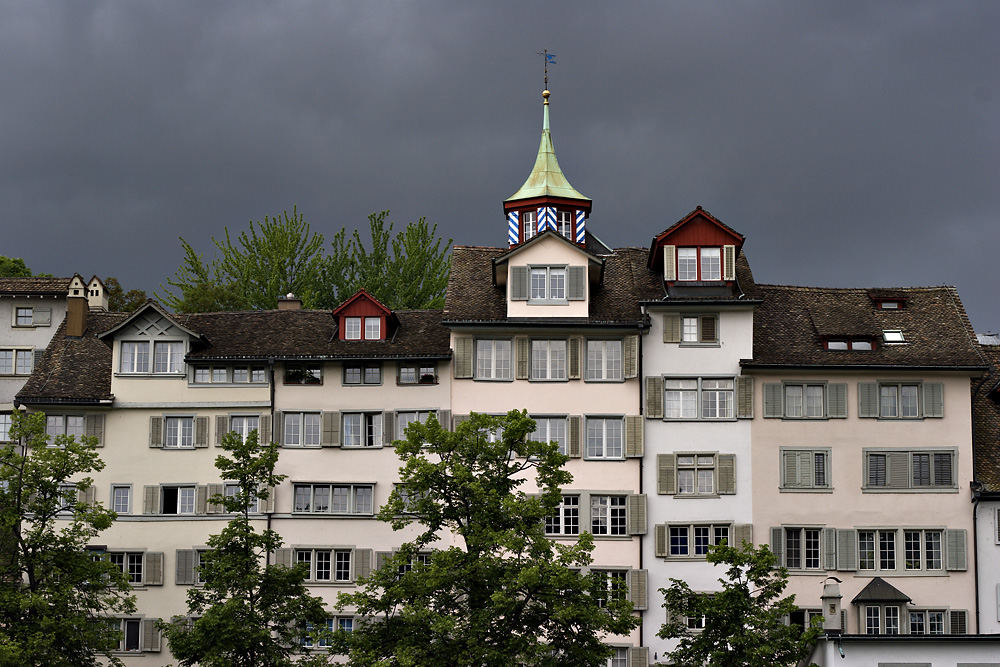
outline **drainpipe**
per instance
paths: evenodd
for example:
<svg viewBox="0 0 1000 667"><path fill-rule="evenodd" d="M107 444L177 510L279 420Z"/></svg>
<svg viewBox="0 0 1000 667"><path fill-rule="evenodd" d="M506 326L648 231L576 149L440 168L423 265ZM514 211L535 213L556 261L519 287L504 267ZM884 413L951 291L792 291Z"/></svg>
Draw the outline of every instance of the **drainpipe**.
<svg viewBox="0 0 1000 667"><path fill-rule="evenodd" d="M637 380L639 384L638 399L638 413L640 417L644 417L643 406L643 391L644 387L643 366L643 337L642 326L640 326L638 334L637 357ZM643 495L643 478L645 455L645 441L643 455L639 460L639 479L638 490L639 494ZM640 612L639 635L639 647L644 646L644 612ZM644 535L639 534L639 570L643 569L644 562L643 557ZM649 578L647 572L647 610L649 603ZM646 308L642 306L641 311L645 318ZM647 528L648 524L649 507L647 502ZM644 418L642 424L644 439L645 431Z"/></svg>
<svg viewBox="0 0 1000 667"><path fill-rule="evenodd" d="M271 356L268 360L269 376L270 407L271 423L271 427L272 439L276 428L275 415L275 359ZM272 512L267 512L267 530L270 531L272 526ZM271 558L272 552L268 552L267 557L267 564L271 564ZM271 498L273 503L277 499ZM272 493L276 494L276 488Z"/></svg>
<svg viewBox="0 0 1000 667"><path fill-rule="evenodd" d="M991 376L988 371L980 380L972 391L971 407L972 411L971 430L973 461L973 480L969 483L972 492L973 514L973 547L975 599L975 623L976 633L980 633L980 599L979 582L978 519L978 506L983 485L975 479L975 473L977 422L975 412L977 397L987 379Z"/></svg>

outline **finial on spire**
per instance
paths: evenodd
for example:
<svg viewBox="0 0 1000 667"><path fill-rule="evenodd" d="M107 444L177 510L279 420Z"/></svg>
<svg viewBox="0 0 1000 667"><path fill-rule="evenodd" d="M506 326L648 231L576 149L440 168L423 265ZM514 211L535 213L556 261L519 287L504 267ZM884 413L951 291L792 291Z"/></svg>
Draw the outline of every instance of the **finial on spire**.
<svg viewBox="0 0 1000 667"><path fill-rule="evenodd" d="M546 103L547 105L548 89L548 74L547 70L548 64L557 64L556 59L556 54L550 54L546 48L541 51L535 53L538 55L543 55L543 60L544 64L543 68L544 74L544 90L543 95L546 99Z"/></svg>

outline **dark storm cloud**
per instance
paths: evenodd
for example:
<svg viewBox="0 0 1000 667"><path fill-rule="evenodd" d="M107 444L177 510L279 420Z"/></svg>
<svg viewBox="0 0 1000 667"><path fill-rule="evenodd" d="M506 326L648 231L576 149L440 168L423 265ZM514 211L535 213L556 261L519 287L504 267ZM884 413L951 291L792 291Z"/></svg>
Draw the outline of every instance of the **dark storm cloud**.
<svg viewBox="0 0 1000 667"><path fill-rule="evenodd" d="M699 203L748 237L747 250L759 281L847 286L956 283L978 329L1000 328L1000 311L991 282L1000 211L1000 72L996 34L1000 4L985 2L664 3L222 3L3 3L0 7L0 204L5 222L0 254L23 256L36 271L116 275L127 285L153 289L178 267L181 235L207 251L209 237L295 205L323 232L361 225L370 211L390 208L399 223L425 215L458 243L501 244L506 233L500 203L522 183L533 161L540 125L541 47L559 54L551 73L553 134L562 167L574 186L595 200L591 229L611 245L641 245Z"/></svg>

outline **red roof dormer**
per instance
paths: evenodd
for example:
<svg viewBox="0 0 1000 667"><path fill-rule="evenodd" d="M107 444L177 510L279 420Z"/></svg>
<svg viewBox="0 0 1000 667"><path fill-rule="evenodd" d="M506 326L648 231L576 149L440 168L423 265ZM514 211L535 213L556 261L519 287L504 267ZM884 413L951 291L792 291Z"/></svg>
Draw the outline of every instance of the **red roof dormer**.
<svg viewBox="0 0 1000 667"><path fill-rule="evenodd" d="M338 328L338 339L346 341L374 341L388 339L388 327L394 324L395 318L391 310L362 288L332 312L332 316L336 319Z"/></svg>
<svg viewBox="0 0 1000 667"><path fill-rule="evenodd" d="M681 289L688 296L694 296L693 289L701 293L707 288L713 291L733 289L736 283L736 259L744 243L744 237L698 206L695 210L655 237L650 246L647 262L649 268L662 275L669 294Z"/></svg>

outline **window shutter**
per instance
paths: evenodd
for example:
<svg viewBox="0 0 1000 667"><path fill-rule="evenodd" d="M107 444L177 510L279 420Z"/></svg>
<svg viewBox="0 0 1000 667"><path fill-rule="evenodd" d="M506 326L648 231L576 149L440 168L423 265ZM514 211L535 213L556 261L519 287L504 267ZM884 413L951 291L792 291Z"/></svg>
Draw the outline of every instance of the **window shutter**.
<svg viewBox="0 0 1000 667"><path fill-rule="evenodd" d="M88 437L96 438L97 442L96 447L104 447L104 438L105 414L88 414L85 418L85 432Z"/></svg>
<svg viewBox="0 0 1000 667"><path fill-rule="evenodd" d="M624 379L631 379L637 377L638 373L638 348L639 340L638 335L629 335L624 338Z"/></svg>
<svg viewBox="0 0 1000 667"><path fill-rule="evenodd" d="M160 487L156 485L148 485L144 487L144 495L143 514L159 514L160 496Z"/></svg>
<svg viewBox="0 0 1000 667"><path fill-rule="evenodd" d="M215 446L221 446L224 435L228 433L229 429L229 415L217 415L216 418Z"/></svg>
<svg viewBox="0 0 1000 667"><path fill-rule="evenodd" d="M185 550L178 549L175 553L175 585L193 585L195 572L196 551L191 549Z"/></svg>
<svg viewBox="0 0 1000 667"><path fill-rule="evenodd" d="M259 417L258 442L262 445L266 445L272 443L271 434L271 417L268 413Z"/></svg>
<svg viewBox="0 0 1000 667"><path fill-rule="evenodd" d="M798 470L797 478L799 486L805 488L811 488L815 486L815 465L815 456L813 452L798 452L796 455Z"/></svg>
<svg viewBox="0 0 1000 667"><path fill-rule="evenodd" d="M526 337L515 337L516 349L516 379L528 379L530 371L530 340Z"/></svg>
<svg viewBox="0 0 1000 667"><path fill-rule="evenodd" d="M736 376L737 402L737 417L747 419L753 418L754 382L754 378L750 376Z"/></svg>
<svg viewBox="0 0 1000 667"><path fill-rule="evenodd" d="M923 393L923 416L930 418L942 418L944 406L943 403L943 383L926 383L922 385Z"/></svg>
<svg viewBox="0 0 1000 667"><path fill-rule="evenodd" d="M392 552L384 551L375 552L375 570L381 570L385 565L386 561L392 557Z"/></svg>
<svg viewBox="0 0 1000 667"><path fill-rule="evenodd" d="M641 416L635 415L629 415L624 418L625 424L625 452L626 458L641 458L644 454L643 420Z"/></svg>
<svg viewBox="0 0 1000 667"><path fill-rule="evenodd" d="M799 453L792 451L783 451L782 454L783 488L800 488L802 485L799 474Z"/></svg>
<svg viewBox="0 0 1000 667"><path fill-rule="evenodd" d="M383 412L383 417L382 439L384 445L391 445L395 439L395 413L389 409Z"/></svg>
<svg viewBox="0 0 1000 667"><path fill-rule="evenodd" d="M718 494L736 494L735 461L735 455L731 454L720 454L718 457Z"/></svg>
<svg viewBox="0 0 1000 667"><path fill-rule="evenodd" d="M51 308L47 307L39 307L37 306L33 308L32 315L32 324L35 326L49 326L51 323Z"/></svg>
<svg viewBox="0 0 1000 667"><path fill-rule="evenodd" d="M735 258L736 254L734 245L723 245L723 280L730 281L735 279Z"/></svg>
<svg viewBox="0 0 1000 667"><path fill-rule="evenodd" d="M629 533L631 535L642 535L646 534L646 494L635 494L627 496L627 518Z"/></svg>
<svg viewBox="0 0 1000 667"><path fill-rule="evenodd" d="M581 531L588 531L592 532L593 528L591 520L591 498L589 492L581 492L579 495L579 522Z"/></svg>
<svg viewBox="0 0 1000 667"><path fill-rule="evenodd" d="M569 457L573 458L577 458L581 457L581 416L577 415L571 415L567 417L568 425L568 438L567 452Z"/></svg>
<svg viewBox="0 0 1000 667"><path fill-rule="evenodd" d="M32 371L33 371L39 368L44 360L45 354L45 349L38 348L33 351L32 364Z"/></svg>
<svg viewBox="0 0 1000 667"><path fill-rule="evenodd" d="M649 663L649 648L633 646L629 648L629 667L648 667Z"/></svg>
<svg viewBox="0 0 1000 667"><path fill-rule="evenodd" d="M283 567L290 568L292 567L292 549L288 548L280 548L275 550L275 564Z"/></svg>
<svg viewBox="0 0 1000 667"><path fill-rule="evenodd" d="M842 571L856 571L858 565L857 560L857 534L855 530L851 529L837 529L837 570Z"/></svg>
<svg viewBox="0 0 1000 667"><path fill-rule="evenodd" d="M674 495L676 492L676 475L675 454L657 454L657 493L663 495Z"/></svg>
<svg viewBox="0 0 1000 667"><path fill-rule="evenodd" d="M152 448L163 448L163 418L154 416L150 418L150 433L149 446Z"/></svg>
<svg viewBox="0 0 1000 667"><path fill-rule="evenodd" d="M224 493L224 486L221 484L208 484L208 492L209 502L207 506L206 513L212 514L225 512L224 504L219 502L212 502L211 498L215 496L222 496Z"/></svg>
<svg viewBox="0 0 1000 667"><path fill-rule="evenodd" d="M143 635L142 644L142 648L143 652L160 652L161 648L160 643L160 632L156 625L159 619L154 619L148 618L142 620Z"/></svg>
<svg viewBox="0 0 1000 667"><path fill-rule="evenodd" d="M648 609L648 597L647 593L648 585L648 571L644 569L634 569L629 571L628 575L629 599L632 603L634 610L642 611Z"/></svg>
<svg viewBox="0 0 1000 667"><path fill-rule="evenodd" d="M276 492L276 488L272 486L268 488L268 494L265 505L265 513L273 513L275 510Z"/></svg>
<svg viewBox="0 0 1000 667"><path fill-rule="evenodd" d="M204 416L195 417L195 431L194 446L198 448L203 448L208 446L209 417Z"/></svg>
<svg viewBox="0 0 1000 667"><path fill-rule="evenodd" d="M836 561L837 555L837 532L835 528L824 528L822 536L823 542L824 563L823 566L825 570L837 570L837 565Z"/></svg>
<svg viewBox="0 0 1000 667"><path fill-rule="evenodd" d="M509 275L510 291L510 300L515 300L524 301L528 300L528 266L511 266Z"/></svg>
<svg viewBox="0 0 1000 667"><path fill-rule="evenodd" d="M567 300L585 300L586 296L586 267L582 266L568 266L568 279Z"/></svg>
<svg viewBox="0 0 1000 667"><path fill-rule="evenodd" d="M680 342L681 336L681 317L679 313L663 313L663 343L676 343Z"/></svg>
<svg viewBox="0 0 1000 667"><path fill-rule="evenodd" d="M198 485L196 488L196 505L195 510L196 514L202 515L207 513L207 509L208 489L207 485Z"/></svg>
<svg viewBox="0 0 1000 667"><path fill-rule="evenodd" d="M77 502L89 505L95 504L96 498L96 493L95 489L92 485L86 487L82 490L78 490L77 497L78 495Z"/></svg>
<svg viewBox="0 0 1000 667"><path fill-rule="evenodd" d="M577 337L570 337L567 342L568 372L567 379L580 379L581 375L580 360L580 354L581 340Z"/></svg>
<svg viewBox="0 0 1000 667"><path fill-rule="evenodd" d="M470 336L455 336L454 360L453 373L455 379L468 379L473 377L474 339Z"/></svg>
<svg viewBox="0 0 1000 667"><path fill-rule="evenodd" d="M369 548L355 549L354 556L356 561L355 566L355 581L367 577L371 574L373 553L373 550Z"/></svg>
<svg viewBox="0 0 1000 667"><path fill-rule="evenodd" d="M949 610L950 630L950 634L957 635L963 635L968 633L967 622L967 610Z"/></svg>
<svg viewBox="0 0 1000 667"><path fill-rule="evenodd" d="M858 415L859 418L878 418L878 383L858 383L858 398L859 402Z"/></svg>
<svg viewBox="0 0 1000 667"><path fill-rule="evenodd" d="M161 552L145 552L144 575L144 585L156 585L158 586L163 584L163 558L164 554Z"/></svg>
<svg viewBox="0 0 1000 667"><path fill-rule="evenodd" d="M323 412L321 417L322 427L321 445L324 447L336 447L340 446L340 413L336 411L330 412Z"/></svg>
<svg viewBox="0 0 1000 667"><path fill-rule="evenodd" d="M763 383L764 396L763 401L764 418L779 418L783 417L783 407L782 403L783 395L783 385L780 383Z"/></svg>
<svg viewBox="0 0 1000 667"><path fill-rule="evenodd" d="M280 447L284 445L283 439L284 413L280 411L275 411L274 432L274 439Z"/></svg>
<svg viewBox="0 0 1000 667"><path fill-rule="evenodd" d="M676 280L676 246L672 245L663 245L663 252L664 276L664 281L672 281Z"/></svg>
<svg viewBox="0 0 1000 667"><path fill-rule="evenodd" d="M714 343L719 341L717 328L718 320L715 315L702 315L700 318L700 342L707 343Z"/></svg>
<svg viewBox="0 0 1000 667"><path fill-rule="evenodd" d="M735 543L731 546L740 547L744 542L753 545L752 524L736 524L734 527L734 532L733 539Z"/></svg>
<svg viewBox="0 0 1000 667"><path fill-rule="evenodd" d="M967 569L966 537L966 529L950 529L945 531L946 551L946 569L950 571L963 571Z"/></svg>
<svg viewBox="0 0 1000 667"><path fill-rule="evenodd" d="M439 423L444 430L452 430L452 415L451 410L441 409L443 410L436 410L435 413Z"/></svg>
<svg viewBox="0 0 1000 667"><path fill-rule="evenodd" d="M457 431L460 424L461 424L470 420L470 414L458 414L453 416L453 421L455 430Z"/></svg>
<svg viewBox="0 0 1000 667"><path fill-rule="evenodd" d="M770 527L770 546L772 553L776 556L777 564L779 565L784 565L783 552L783 542L784 532L782 527Z"/></svg>
<svg viewBox="0 0 1000 667"><path fill-rule="evenodd" d="M647 376L645 380L646 387L646 417L652 419L663 419L663 405L664 399L663 380L662 376Z"/></svg>
<svg viewBox="0 0 1000 667"><path fill-rule="evenodd" d="M891 488L904 489L909 487L910 476L909 465L909 453L905 452L890 452L886 454L887 473L886 474L887 487Z"/></svg>
<svg viewBox="0 0 1000 667"><path fill-rule="evenodd" d="M663 524L658 524L654 526L655 557L667 557L667 541L666 537L667 533L667 527Z"/></svg>
<svg viewBox="0 0 1000 667"><path fill-rule="evenodd" d="M827 385L827 416L830 418L847 418L847 383L832 383Z"/></svg>

